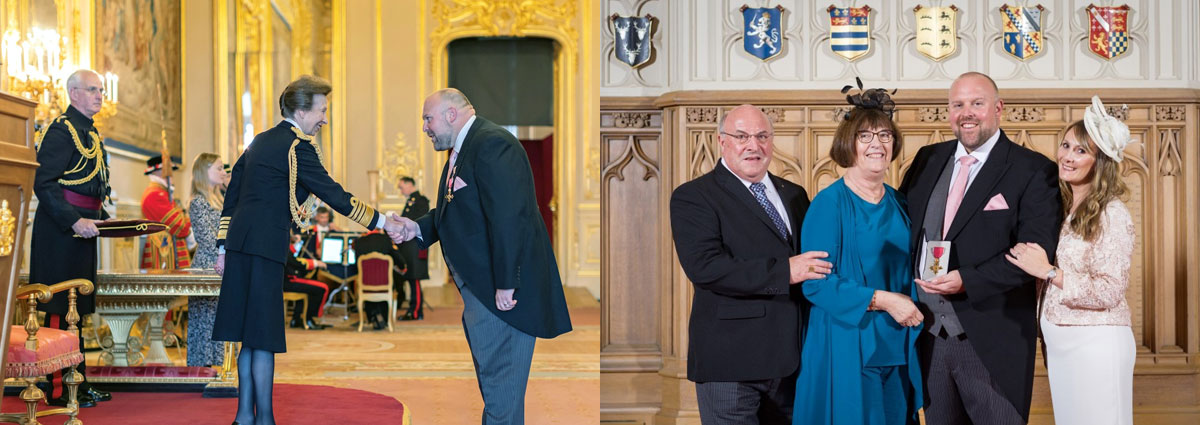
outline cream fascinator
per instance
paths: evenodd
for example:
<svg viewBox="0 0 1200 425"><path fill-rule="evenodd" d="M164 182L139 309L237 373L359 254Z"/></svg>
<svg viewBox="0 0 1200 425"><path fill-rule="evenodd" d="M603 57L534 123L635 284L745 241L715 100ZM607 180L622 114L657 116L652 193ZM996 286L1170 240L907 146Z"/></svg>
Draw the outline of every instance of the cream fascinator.
<svg viewBox="0 0 1200 425"><path fill-rule="evenodd" d="M1118 119L1108 114L1108 113L1098 96L1093 96L1091 105L1086 108L1083 121L1088 134L1101 151L1119 164L1123 158L1123 150L1131 141L1131 134L1128 126Z"/></svg>

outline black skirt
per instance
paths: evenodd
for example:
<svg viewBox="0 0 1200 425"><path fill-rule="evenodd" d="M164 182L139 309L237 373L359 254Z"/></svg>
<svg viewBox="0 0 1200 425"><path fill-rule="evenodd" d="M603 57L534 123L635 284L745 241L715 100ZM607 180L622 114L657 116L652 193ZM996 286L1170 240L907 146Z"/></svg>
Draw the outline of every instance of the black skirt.
<svg viewBox="0 0 1200 425"><path fill-rule="evenodd" d="M245 347L280 353L286 352L284 328L283 295L284 265L260 256L229 250L225 257L225 267L212 335L212 340L242 342Z"/></svg>

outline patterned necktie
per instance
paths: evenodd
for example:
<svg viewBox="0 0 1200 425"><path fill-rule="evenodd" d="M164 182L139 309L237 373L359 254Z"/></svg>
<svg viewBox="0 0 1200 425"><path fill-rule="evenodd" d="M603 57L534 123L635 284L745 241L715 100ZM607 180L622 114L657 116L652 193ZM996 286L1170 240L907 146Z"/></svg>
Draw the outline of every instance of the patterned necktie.
<svg viewBox="0 0 1200 425"><path fill-rule="evenodd" d="M768 199L765 191L766 187L762 182L752 183L750 188L761 207L762 206L780 234L786 239L789 234L787 228L778 212Z"/></svg>
<svg viewBox="0 0 1200 425"><path fill-rule="evenodd" d="M948 197L945 212L943 226L943 238L945 238L949 228L963 199L968 182L972 166L978 160L970 155L966 155L958 159L959 165L959 171L956 176Z"/></svg>

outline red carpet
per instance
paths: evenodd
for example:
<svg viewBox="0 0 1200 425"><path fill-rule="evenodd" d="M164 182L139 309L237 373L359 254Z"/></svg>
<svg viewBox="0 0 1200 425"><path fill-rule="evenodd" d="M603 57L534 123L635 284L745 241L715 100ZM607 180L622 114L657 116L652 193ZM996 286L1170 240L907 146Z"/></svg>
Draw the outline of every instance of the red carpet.
<svg viewBox="0 0 1200 425"><path fill-rule="evenodd" d="M365 391L324 386L285 384L275 384L273 396L276 424L291 424L340 423L361 424L372 423L409 424L405 406L394 398ZM113 400L101 403L95 407L82 409L79 418L87 425L166 425L223 424L232 422L237 409L237 398L203 398L200 393L153 393L125 392L113 394ZM2 408L5 413L23 411L24 405L18 397L4 397ZM44 425L62 425L68 417L52 416L39 419Z"/></svg>

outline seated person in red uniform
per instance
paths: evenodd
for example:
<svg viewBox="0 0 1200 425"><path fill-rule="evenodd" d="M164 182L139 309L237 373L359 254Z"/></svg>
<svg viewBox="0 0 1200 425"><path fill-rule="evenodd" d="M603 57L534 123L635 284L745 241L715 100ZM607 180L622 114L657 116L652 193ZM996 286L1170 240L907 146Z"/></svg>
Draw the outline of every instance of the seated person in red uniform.
<svg viewBox="0 0 1200 425"><path fill-rule="evenodd" d="M372 230L356 239L353 245L356 255L360 256L370 253L382 253L393 258L393 286L399 294L404 285L403 276L406 271L406 264L400 252L390 238L380 230ZM364 312L369 322L373 324L375 330L379 330L385 328L388 311L386 303L380 302L365 302L364 307Z"/></svg>
<svg viewBox="0 0 1200 425"><path fill-rule="evenodd" d="M323 307L330 290L326 283L300 277L317 268L325 268L326 264L318 260L294 257L295 248L293 244L289 248L293 255L288 257L284 269L285 273L283 292L294 292L308 294L308 300L305 304L304 318L301 318L301 309L293 308L293 316L290 323L291 328L303 328L306 322L310 330L321 330L332 326L318 323L314 320L323 315Z"/></svg>

